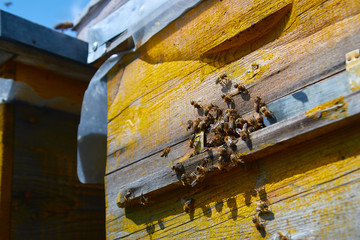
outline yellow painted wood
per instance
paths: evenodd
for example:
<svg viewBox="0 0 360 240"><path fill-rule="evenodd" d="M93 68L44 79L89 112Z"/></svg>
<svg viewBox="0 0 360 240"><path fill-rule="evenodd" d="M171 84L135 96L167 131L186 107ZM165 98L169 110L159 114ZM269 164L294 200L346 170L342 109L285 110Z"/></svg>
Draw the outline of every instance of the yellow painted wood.
<svg viewBox="0 0 360 240"><path fill-rule="evenodd" d="M106 230L108 240L123 237L130 239L181 239L188 238L201 239L205 238L222 239L261 239L265 234L256 230L251 220L256 204L260 197L256 190L265 188L274 219L266 221L266 238L280 231L287 232L293 236L314 237L318 239L359 239L358 229L350 221L356 221L360 203L358 170L359 166L359 136L351 126L257 161L246 169L227 172L217 179L209 180L205 188L192 194L196 207L194 215L183 213L180 198L188 193L183 189L152 199L155 203L148 207L120 209L116 206L116 199L121 182L107 181L115 169L123 174L121 181L134 181L142 176L154 173L157 169L170 166L176 146L167 159L161 158L159 153L163 147L186 138L186 120L197 118L198 112L188 103L192 99L206 104L213 102L225 108L220 96L225 90L215 84L215 79L225 72L234 83L241 82L247 85L252 99L237 99L237 107L244 115L253 110L253 97L260 96L268 102L288 94L296 87L304 87L312 77L330 72L334 66L342 61L346 52L357 46L355 41L346 42L360 33L360 6L356 0L238 1L218 1L205 1L185 15L168 26L142 46L136 54L125 57L124 62L110 73L108 101L108 155L106 185ZM140 161L149 155L154 156L151 162ZM345 50L337 52L340 47Z"/></svg>
<svg viewBox="0 0 360 240"><path fill-rule="evenodd" d="M280 97L274 94L285 93L280 91L297 81L304 85L303 79L309 78L323 70L303 60L307 56L315 62L324 59L328 63L343 58L344 53L335 55L328 51L355 34L359 28L360 8L354 0L344 1L335 0L325 1L293 1L288 16L284 17L279 25L263 38L252 41L216 54L213 60L202 60L197 57L214 48L213 44L206 49L198 48L196 44L208 41L208 37L218 37L233 29L225 23L235 20L247 26L249 19L230 10L240 8L247 2L229 1L206 2L170 25L152 39L139 50L140 57L132 61L114 76L109 88L109 106L108 143L109 155L118 155L107 163L107 172L113 171L137 158L138 154L144 152L161 151L155 147L163 146L186 135L185 127L187 119L196 119L197 113L189 103L190 100L199 100L206 104L212 101L224 107L220 95L224 92L214 81L224 71L233 82L242 82L251 86L250 93L252 98L260 94L265 100L270 93L272 98ZM213 22L213 16L222 11L227 6L227 18L220 18ZM250 110L253 105L251 101L241 101L240 109ZM230 39L247 29L245 27L230 35ZM276 0L273 5L268 1L265 9L278 6ZM259 15L265 18L275 11L265 12ZM209 28L213 25L215 29L219 23L222 27L222 31ZM173 42L180 42L186 46L180 48ZM259 70L254 71L253 65L259 65ZM170 56L165 58L161 57L161 52ZM175 56L184 56L184 59L179 59ZM291 68L296 64L301 67ZM189 31L198 33L191 35ZM159 158L160 163L165 161ZM187 57L190 53L195 55Z"/></svg>
<svg viewBox="0 0 360 240"><path fill-rule="evenodd" d="M12 167L13 162L12 155L12 135L13 127L12 108L8 104L2 103L0 105L0 223L0 239L10 239L10 217L11 201Z"/></svg>
<svg viewBox="0 0 360 240"><path fill-rule="evenodd" d="M159 199L150 199L154 202L148 207L140 206L124 210L118 209L121 214L107 223L108 240L126 235L126 239L155 239L159 238L172 239L200 238L227 239L256 239L267 238L280 231L289 233L293 236L312 237L311 239L355 239L359 238L357 217L360 212L360 180L359 176L360 166L360 127L350 125L336 131L293 147L255 162L244 170L240 169L232 172L226 172L218 178L205 180L205 187L192 196L195 201L195 212L191 214L183 213L180 199L183 194L182 190L171 192ZM265 232L260 233L254 226L251 219L255 212L256 204L261 199L269 201L271 213L265 216ZM107 201L107 209L116 203ZM116 183L107 183L107 187L113 187Z"/></svg>

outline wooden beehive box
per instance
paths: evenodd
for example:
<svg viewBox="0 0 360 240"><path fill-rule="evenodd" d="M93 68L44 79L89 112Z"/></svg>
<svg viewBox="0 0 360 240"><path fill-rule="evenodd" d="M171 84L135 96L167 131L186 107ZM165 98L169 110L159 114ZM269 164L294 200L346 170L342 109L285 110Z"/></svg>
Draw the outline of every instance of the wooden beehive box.
<svg viewBox="0 0 360 240"><path fill-rule="evenodd" d="M108 75L108 152L106 172L106 231L108 239L128 238L133 239L149 238L180 239L192 238L237 239L279 238L281 234L293 239L359 239L358 221L360 198L359 171L359 94L357 87L349 84L349 78L346 71L345 54L360 47L360 5L357 0L342 1L338 0L320 1L301 0L263 1L211 1L204 1L171 23L142 46L133 54L128 54ZM235 93L234 83L245 84L249 94L237 94L233 97L235 109L245 118L250 118L254 113L254 99L259 95L274 114L274 119L268 119L267 127L251 133L247 142L238 140L236 152L246 163L221 172L217 167L219 154L216 148L208 149L192 157L188 141L193 131L186 131L188 119L204 118L203 113L189 104L192 99L203 105L214 103L223 109L229 108L220 95ZM194 186L183 186L171 168L180 161L185 167L185 171L189 173L206 158L210 158L205 179ZM224 87L216 83L216 79L224 73L232 83ZM183 203L190 199L194 199L194 209L189 213L183 212ZM268 212L259 214L256 209L263 201L269 205ZM172 147L167 157L160 156L165 147ZM262 227L257 228L253 222L253 216L258 217ZM142 195L150 200L146 206L140 204ZM102 11L109 11L103 5ZM133 192L127 195L129 188Z"/></svg>
<svg viewBox="0 0 360 240"><path fill-rule="evenodd" d="M104 187L100 185L82 185L77 177L76 164L76 142L82 96L95 69L86 64L87 44L83 42L46 28L0 10L0 100L0 239L101 239L105 238L104 205Z"/></svg>

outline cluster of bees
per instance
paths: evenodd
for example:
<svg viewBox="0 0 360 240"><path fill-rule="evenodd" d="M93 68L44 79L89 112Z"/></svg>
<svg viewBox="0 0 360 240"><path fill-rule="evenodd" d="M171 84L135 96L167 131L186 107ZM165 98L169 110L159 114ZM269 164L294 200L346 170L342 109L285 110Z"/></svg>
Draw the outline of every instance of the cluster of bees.
<svg viewBox="0 0 360 240"><path fill-rule="evenodd" d="M248 89L242 84L234 84L235 92L231 94L222 94L221 97L228 107L227 109L222 109L215 104L204 105L196 101L190 101L191 105L200 112L203 112L203 117L192 120L188 120L187 125L187 131L192 130L193 132L190 137L189 142L189 147L193 149L193 154L197 154L200 152L198 146L201 145L201 150L205 150L215 148L219 155L216 166L219 170L226 170L244 163L243 159L237 153L237 148L236 144L240 139L245 142L250 141L250 133L265 127L263 120L263 115L267 118L273 118L273 114L267 109L265 104L259 95L254 100L254 108L255 112L250 119L242 118L235 108L234 96L240 94L249 94ZM193 187L204 180L206 173L211 170L207 167L209 160L205 159L201 164L197 166L193 172L189 173L185 172L185 168L180 162L171 168L176 174L184 187L189 185ZM265 203L261 203L257 208L257 214L255 214L252 220L258 230L263 228L263 224L259 221L259 214L265 212L269 209ZM217 78L215 83L224 87L228 86L231 82L226 74L222 74ZM190 208L194 206L194 200L190 199L184 203L184 211L188 212ZM170 151L170 147L166 147L162 152L161 157L167 157ZM198 140L198 135L202 135L202 139Z"/></svg>
<svg viewBox="0 0 360 240"><path fill-rule="evenodd" d="M199 143L202 147L201 150L216 148L219 155L216 166L220 170L225 170L244 163L243 159L237 154L237 148L236 144L239 139L245 141L250 141L250 133L265 127L263 120L263 116L269 118L273 117L272 113L267 109L265 104L260 97L256 97L254 101L255 114L249 119L242 118L237 110L230 107L235 106L233 96L240 94L249 94L247 88L242 84L234 84L236 92L229 95L225 93L221 96L224 102L228 105L229 109L222 109L215 104L204 105L193 100L189 103L196 109L203 112L204 118L199 117L195 120L188 120L187 125L187 131L192 130L193 132L190 137L189 142L189 147L193 149L193 155L200 152L198 147ZM205 159L201 164L196 167L194 172L186 173L184 168L180 162L171 168L175 171L184 186L190 185L194 186L198 183L203 181L209 169L207 167L208 159ZM216 79L216 83L224 87L229 85L230 81L226 74L222 74ZM162 151L161 157L167 157L170 151L169 146ZM201 133L203 136L200 143L196 140Z"/></svg>

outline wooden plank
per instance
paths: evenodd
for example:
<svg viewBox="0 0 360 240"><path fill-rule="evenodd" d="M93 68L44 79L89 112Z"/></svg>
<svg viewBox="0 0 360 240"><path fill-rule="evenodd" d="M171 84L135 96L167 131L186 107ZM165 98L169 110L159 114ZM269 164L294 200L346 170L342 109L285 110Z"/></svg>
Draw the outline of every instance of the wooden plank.
<svg viewBox="0 0 360 240"><path fill-rule="evenodd" d="M18 101L14 102L15 123L14 138L14 154L11 213L11 239L105 239L104 185L89 185L81 184L77 178L76 157L76 139L79 116L56 110L36 107Z"/></svg>
<svg viewBox="0 0 360 240"><path fill-rule="evenodd" d="M11 105L5 103L1 103L0 106L0 223L0 239L10 239L10 213L11 206L12 180L13 150L13 110Z"/></svg>
<svg viewBox="0 0 360 240"><path fill-rule="evenodd" d="M274 152L286 149L289 145L315 137L334 128L335 122L338 127L344 125L337 122L347 117L355 116L360 117L360 91L345 97L340 97L325 103L306 112L282 121L250 134L250 140L245 142L240 140L237 144L237 149L236 153L246 162L255 160L261 158ZM162 193L169 190L181 187L181 183L176 175L169 167L165 167L150 175L143 177L138 176L138 180L131 182L124 182L124 180L119 172L111 174L108 181L113 182L120 183L117 188L119 196L116 202L124 207L128 206L134 202L138 203L140 194L153 195L158 192ZM209 175L214 175L223 172L218 169L218 163L219 154L216 149L209 149L205 152L185 160L176 159L182 161L187 173L193 172L196 166L200 165L205 158L210 158L211 160L207 167L210 173ZM128 189L133 189L132 199L126 202L124 201L123 197Z"/></svg>
<svg viewBox="0 0 360 240"><path fill-rule="evenodd" d="M257 239L263 237L270 238L278 232L287 232L295 239L359 239L358 220L360 198L359 194L360 184L359 174L360 164L359 157L360 149L358 120L353 120L341 128L292 146L280 151L262 158L245 168L227 172L216 178L210 178L205 181L205 187L196 192L186 194L182 191L172 191L160 198L152 199L152 204L148 206L138 206L126 209L118 209L113 201L117 198L111 192L107 192L107 209L117 209L112 219L108 214L107 225L107 239L118 239L122 237L129 239L160 239L173 238L182 239L186 238L243 239ZM270 214L262 216L265 221L265 231L257 231L251 219L255 212L256 204L260 199L267 200L270 204ZM195 209L193 213L189 214L183 212L180 198L191 197L195 200ZM106 180L107 190L111 191L118 183L110 180L108 175Z"/></svg>
<svg viewBox="0 0 360 240"><path fill-rule="evenodd" d="M309 36L304 28L300 28L307 37L300 38L294 41L290 33L259 49L220 69L198 61L172 61L154 65L138 59L130 63L124 70L120 72L117 81L121 82L116 94L110 95L108 134L108 154L107 173L124 168L138 162L143 162L148 170L150 164L142 161L147 157L158 153L168 145L174 146L188 137L185 126L188 119L196 119L198 114L188 102L194 98L206 104L214 101L223 108L225 107L220 96L225 90L215 84L215 79L224 71L233 81L246 83L250 93L250 98L242 99L241 95L235 97L236 109L243 114L250 113L253 108L253 97L260 96L268 103L308 86L344 69L344 54L360 45L357 29L360 29L359 23L360 15L354 15L327 27ZM320 10L310 8L303 17L311 18L320 25L321 21L314 15ZM251 75L251 63L258 63L261 69L258 73ZM168 165L178 155L174 154L167 159L157 159L164 165ZM349 27L355 31L349 32ZM339 9L333 11L343 11Z"/></svg>

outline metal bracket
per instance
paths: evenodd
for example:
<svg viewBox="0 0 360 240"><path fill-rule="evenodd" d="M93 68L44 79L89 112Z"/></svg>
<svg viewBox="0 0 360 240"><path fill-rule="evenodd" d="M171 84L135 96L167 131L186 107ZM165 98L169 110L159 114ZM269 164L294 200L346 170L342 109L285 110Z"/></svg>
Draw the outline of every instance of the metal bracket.
<svg viewBox="0 0 360 240"><path fill-rule="evenodd" d="M348 78L351 90L354 91L359 90L360 88L360 56L359 49L347 53L345 56L346 58L346 70L348 74Z"/></svg>

